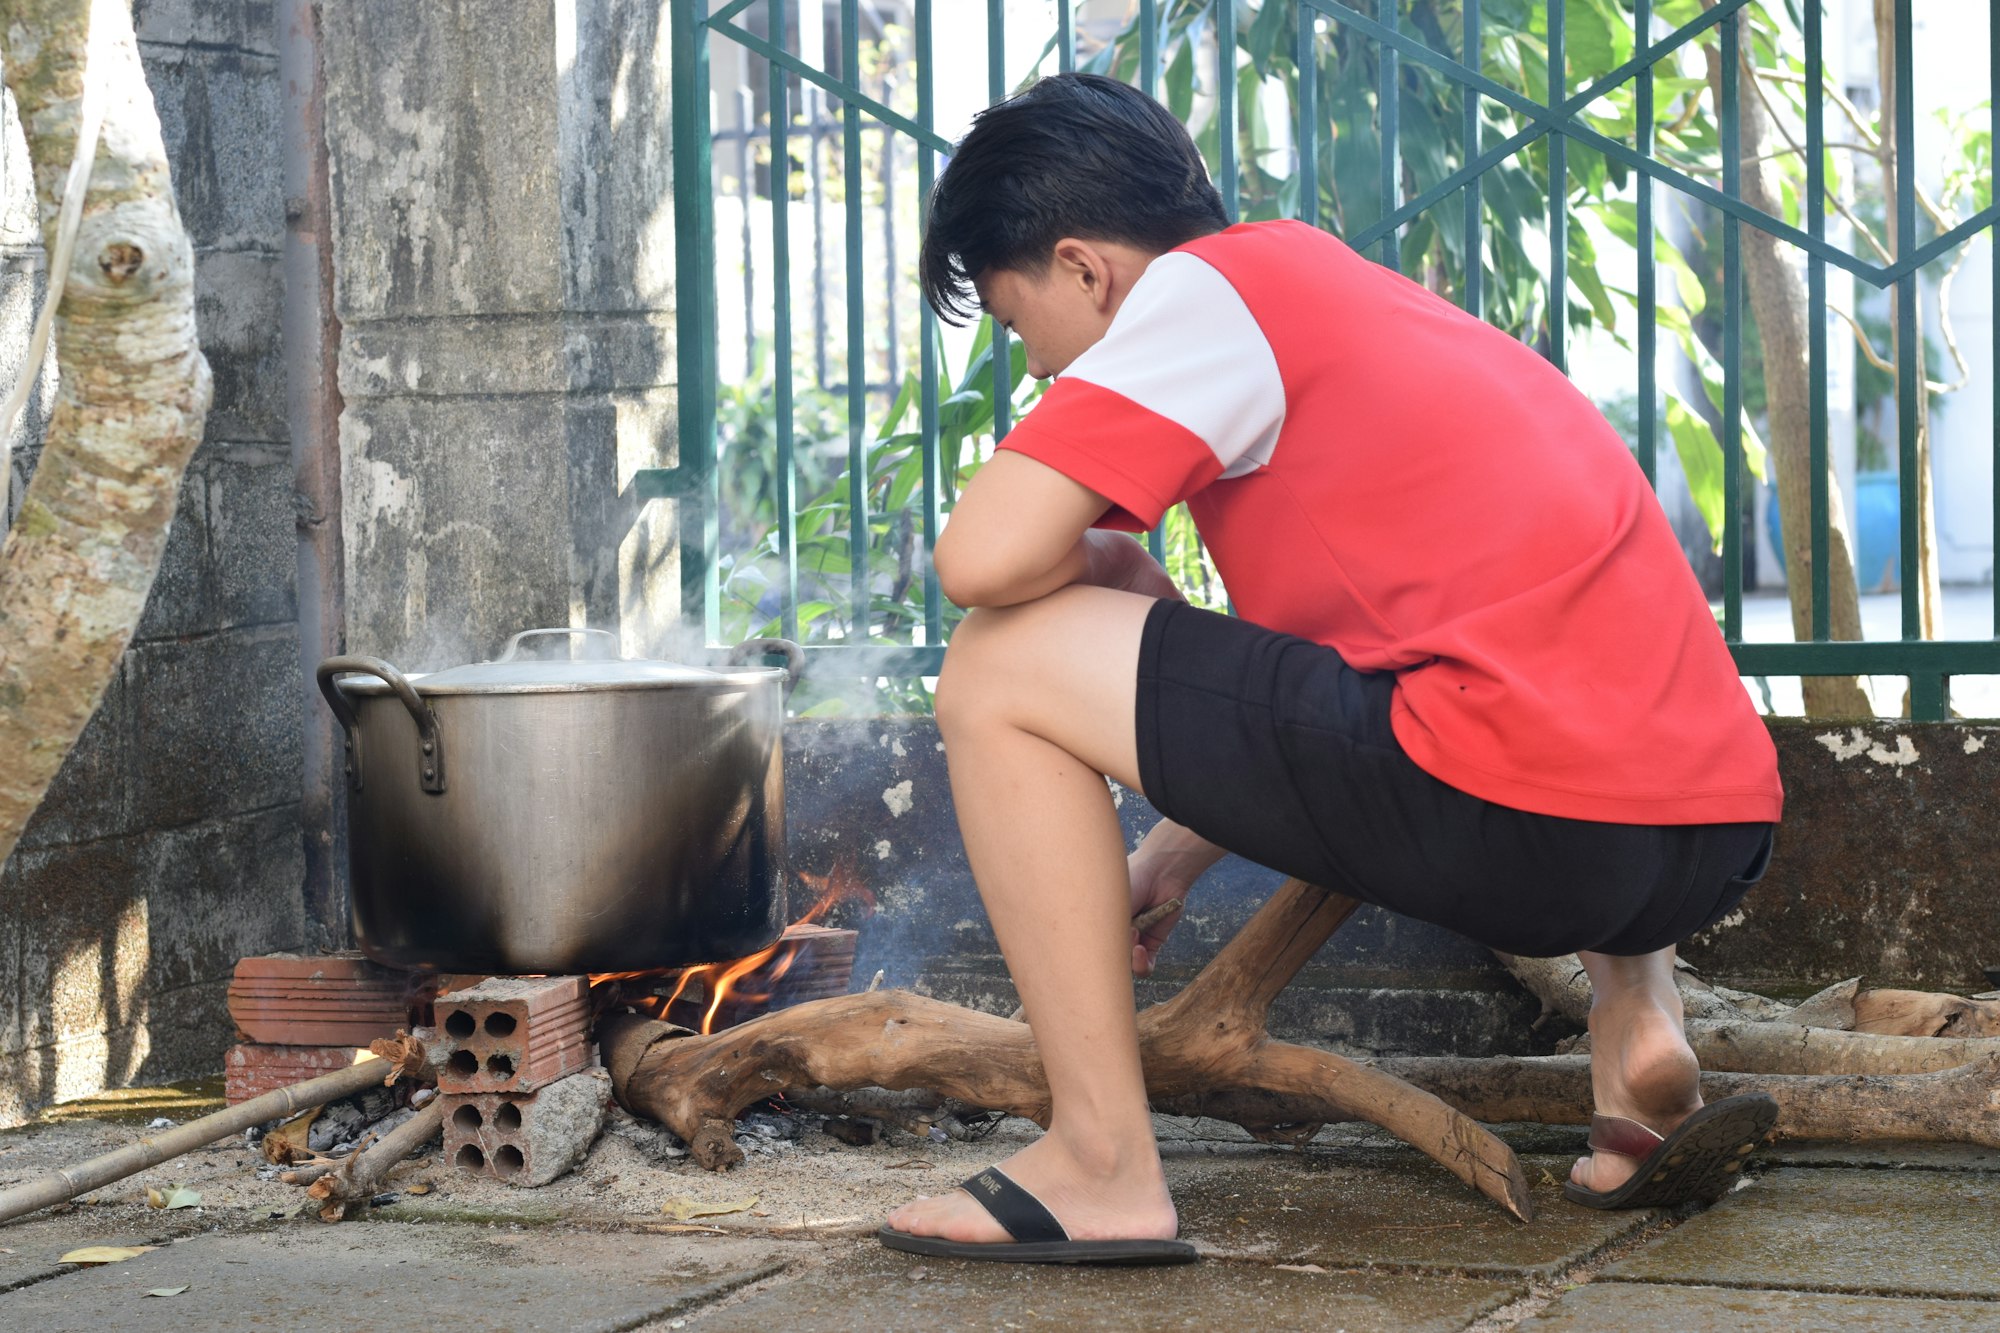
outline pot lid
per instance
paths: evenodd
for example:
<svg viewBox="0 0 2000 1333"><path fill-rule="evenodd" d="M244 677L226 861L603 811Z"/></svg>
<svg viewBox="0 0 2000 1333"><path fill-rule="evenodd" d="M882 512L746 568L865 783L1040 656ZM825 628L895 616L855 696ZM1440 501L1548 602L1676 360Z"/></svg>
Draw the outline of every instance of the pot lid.
<svg viewBox="0 0 2000 1333"><path fill-rule="evenodd" d="M410 673L406 678L420 695L514 694L633 689L694 688L739 688L785 680L785 668L745 665L718 670L651 659L633 659L607 656L578 660L519 656L523 639L539 636L591 636L590 643L616 651L617 637L600 630L534 630L515 635L497 660L460 665L430 673ZM363 696L387 693L390 687L383 680L351 675L340 682L344 691Z"/></svg>

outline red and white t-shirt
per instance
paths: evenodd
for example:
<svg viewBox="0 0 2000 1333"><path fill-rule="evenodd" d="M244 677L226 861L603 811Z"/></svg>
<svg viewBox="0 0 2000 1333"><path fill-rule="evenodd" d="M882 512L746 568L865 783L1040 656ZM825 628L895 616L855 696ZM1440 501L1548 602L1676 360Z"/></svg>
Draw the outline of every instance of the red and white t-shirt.
<svg viewBox="0 0 2000 1333"><path fill-rule="evenodd" d="M1157 258L1131 290L1104 338L1074 362L1002 444L1060 471L1111 502L1101 526L1150 529L1173 504L1186 501L1242 618L1332 647L1356 670L1397 672L1392 728L1413 762L1461 791L1517 809L1580 819L1645 824L1776 821L1783 803L1774 750L1666 519L1621 439L1570 381L1531 349L1315 228L1282 221L1234 226Z"/></svg>

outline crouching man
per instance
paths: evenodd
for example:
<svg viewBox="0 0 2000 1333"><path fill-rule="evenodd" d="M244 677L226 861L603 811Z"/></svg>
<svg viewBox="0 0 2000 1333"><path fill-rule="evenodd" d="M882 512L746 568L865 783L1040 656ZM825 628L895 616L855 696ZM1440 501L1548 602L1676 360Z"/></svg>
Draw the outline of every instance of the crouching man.
<svg viewBox="0 0 2000 1333"><path fill-rule="evenodd" d="M1577 389L1532 350L1315 228L1289 221L1230 226L1193 143L1158 103L1112 80L1076 75L1050 78L980 116L936 185L921 263L927 299L946 319L988 313L1024 343L1032 375L1059 378L966 488L935 551L944 593L972 611L952 639L935 700L969 862L1035 1034L1053 1101L1048 1134L958 1191L897 1209L880 1238L917 1253L1014 1260L1185 1261L1151 1126L1137 1043L1131 975L1148 973L1173 919L1136 938L1132 917L1187 890L1226 851L1519 955L1579 953L1594 985L1592 1153L1574 1165L1568 1195L1596 1208L1657 1206L1717 1197L1776 1112L1760 1095L1703 1107L1672 974L1675 944L1729 912L1765 869L1782 800L1774 752L1666 519L1621 440ZM1193 610L1134 539L1181 501L1189 506L1239 615ZM1143 792L1165 818L1128 858L1104 776Z"/></svg>

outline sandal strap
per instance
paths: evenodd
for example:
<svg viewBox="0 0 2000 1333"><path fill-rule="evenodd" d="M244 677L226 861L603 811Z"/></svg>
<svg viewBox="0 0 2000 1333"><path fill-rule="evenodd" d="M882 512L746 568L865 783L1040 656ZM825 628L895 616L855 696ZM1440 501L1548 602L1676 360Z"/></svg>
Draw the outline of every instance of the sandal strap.
<svg viewBox="0 0 2000 1333"><path fill-rule="evenodd" d="M1052 1212L1033 1194L1013 1181L996 1167L990 1167L962 1183L960 1187L991 1214L1017 1243L1069 1241L1069 1234Z"/></svg>
<svg viewBox="0 0 2000 1333"><path fill-rule="evenodd" d="M1593 1152L1606 1152L1642 1160L1665 1142L1665 1137L1640 1122L1624 1117L1595 1114L1591 1117L1588 1145Z"/></svg>

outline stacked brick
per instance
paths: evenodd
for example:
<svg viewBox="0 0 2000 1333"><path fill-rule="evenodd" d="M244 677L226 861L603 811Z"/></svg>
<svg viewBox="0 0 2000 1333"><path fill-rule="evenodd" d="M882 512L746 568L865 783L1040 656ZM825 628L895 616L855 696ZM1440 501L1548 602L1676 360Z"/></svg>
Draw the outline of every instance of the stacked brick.
<svg viewBox="0 0 2000 1333"><path fill-rule="evenodd" d="M576 1165L597 1136L609 1098L609 1079L595 1063L588 978L579 977L491 978L469 988L441 995L434 1004L442 1057L438 1078L444 1101L445 1157L457 1167L527 1188L548 1183Z"/></svg>
<svg viewBox="0 0 2000 1333"><path fill-rule="evenodd" d="M371 963L357 953L306 955L282 953L241 959L227 992L228 1008L240 1042L224 1055L226 1098L232 1104L351 1065L372 1041L413 1027L412 997L406 976Z"/></svg>

